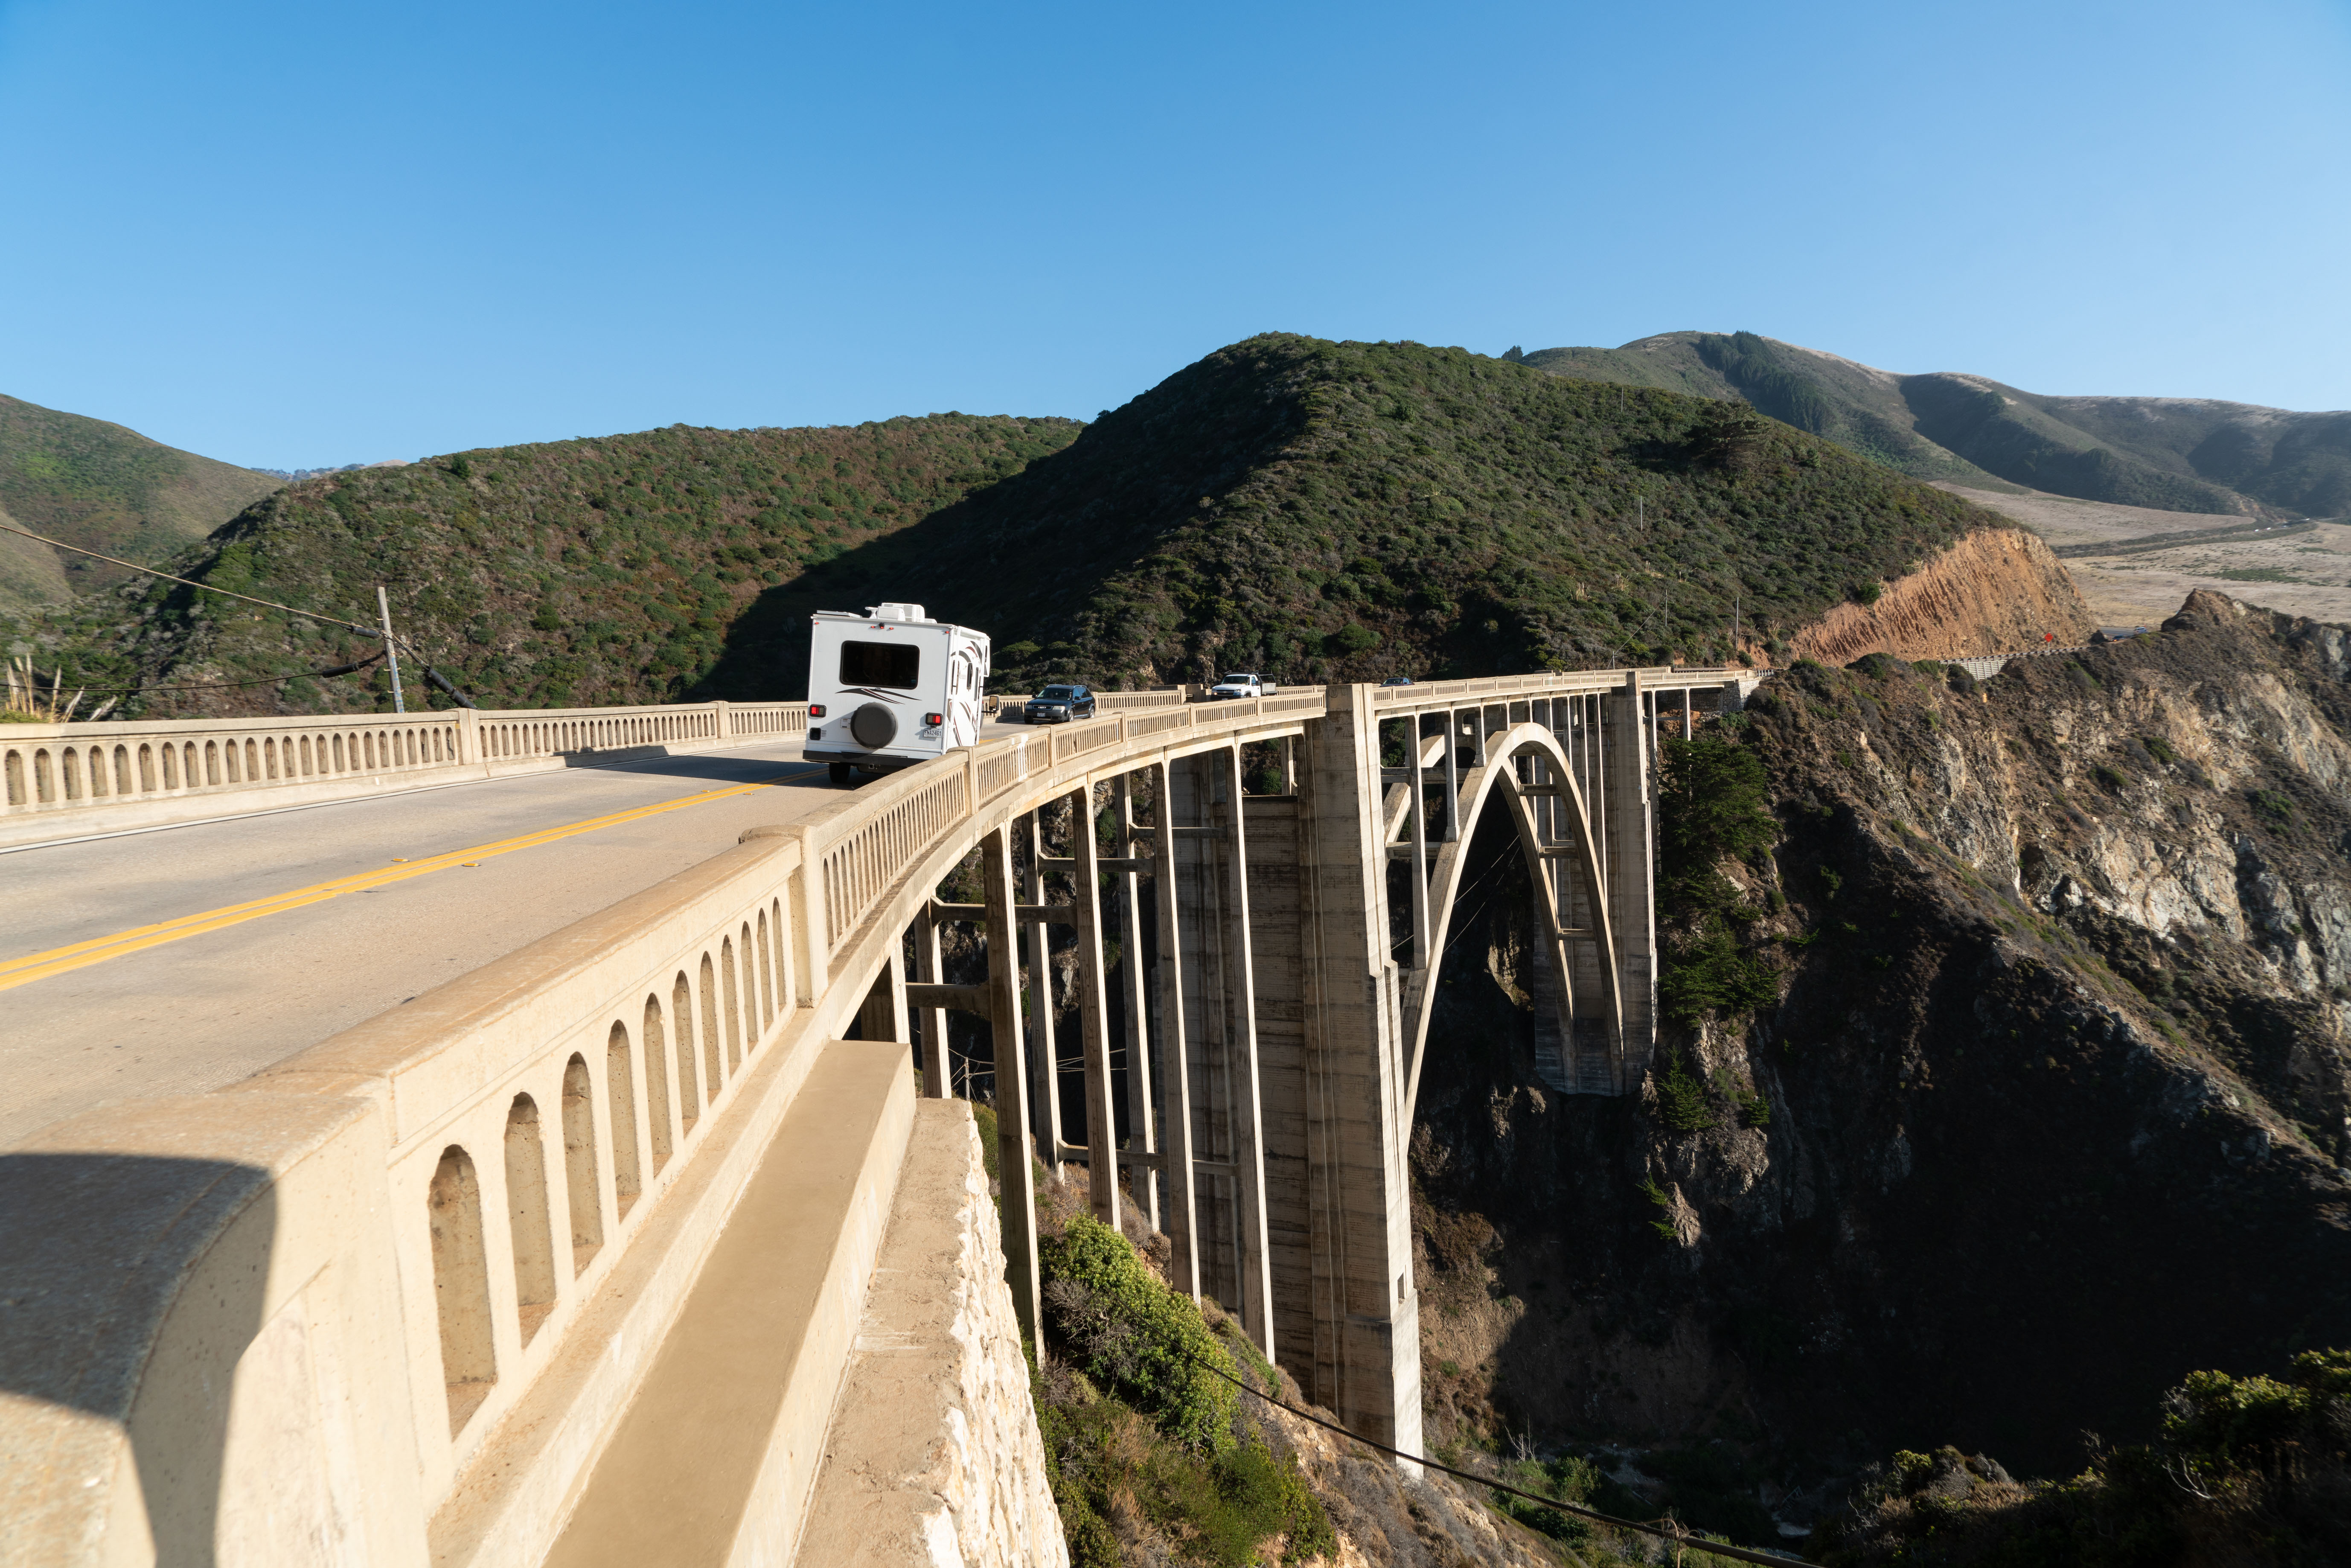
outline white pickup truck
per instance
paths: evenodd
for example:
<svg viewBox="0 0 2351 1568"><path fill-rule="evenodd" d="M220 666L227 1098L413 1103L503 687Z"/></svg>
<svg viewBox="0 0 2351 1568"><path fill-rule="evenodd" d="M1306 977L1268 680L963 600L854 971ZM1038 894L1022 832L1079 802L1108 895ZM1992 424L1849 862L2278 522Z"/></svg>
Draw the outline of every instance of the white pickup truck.
<svg viewBox="0 0 2351 1568"><path fill-rule="evenodd" d="M1211 700L1244 699L1272 695L1278 692L1277 683L1254 673L1233 673L1225 675L1207 691Z"/></svg>

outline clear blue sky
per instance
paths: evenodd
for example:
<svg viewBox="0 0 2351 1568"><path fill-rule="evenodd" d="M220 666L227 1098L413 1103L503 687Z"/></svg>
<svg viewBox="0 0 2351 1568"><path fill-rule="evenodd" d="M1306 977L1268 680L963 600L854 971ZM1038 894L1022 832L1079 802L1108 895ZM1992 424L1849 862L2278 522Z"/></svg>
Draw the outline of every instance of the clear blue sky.
<svg viewBox="0 0 2351 1568"><path fill-rule="evenodd" d="M2310 409L2351 407L2351 5L2340 0L1590 4L726 5L0 0L1 391L246 465L314 465L669 424L826 424L940 410L1094 416L1220 344L1263 329L1503 349L1614 343L1673 329L1751 329L1902 371L1972 370L2037 391L2214 396Z"/></svg>

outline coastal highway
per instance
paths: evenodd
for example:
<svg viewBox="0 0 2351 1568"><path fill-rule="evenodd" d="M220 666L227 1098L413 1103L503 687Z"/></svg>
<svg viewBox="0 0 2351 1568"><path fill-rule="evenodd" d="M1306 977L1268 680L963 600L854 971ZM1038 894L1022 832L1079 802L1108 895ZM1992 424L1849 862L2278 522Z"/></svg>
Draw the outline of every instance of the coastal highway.
<svg viewBox="0 0 2351 1568"><path fill-rule="evenodd" d="M0 852L0 1150L14 1146L37 1128L114 1097L201 1092L238 1080L734 846L744 828L793 822L839 797L821 767L802 763L798 738L601 767L571 768Z"/></svg>

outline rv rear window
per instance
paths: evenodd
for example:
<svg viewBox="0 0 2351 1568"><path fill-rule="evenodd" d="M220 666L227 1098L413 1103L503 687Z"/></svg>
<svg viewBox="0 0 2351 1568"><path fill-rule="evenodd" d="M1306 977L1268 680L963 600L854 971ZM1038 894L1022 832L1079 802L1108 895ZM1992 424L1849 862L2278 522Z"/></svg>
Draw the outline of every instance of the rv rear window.
<svg viewBox="0 0 2351 1568"><path fill-rule="evenodd" d="M875 686L910 691L919 685L920 648L909 643L849 641L842 643L840 668L840 684L845 686Z"/></svg>

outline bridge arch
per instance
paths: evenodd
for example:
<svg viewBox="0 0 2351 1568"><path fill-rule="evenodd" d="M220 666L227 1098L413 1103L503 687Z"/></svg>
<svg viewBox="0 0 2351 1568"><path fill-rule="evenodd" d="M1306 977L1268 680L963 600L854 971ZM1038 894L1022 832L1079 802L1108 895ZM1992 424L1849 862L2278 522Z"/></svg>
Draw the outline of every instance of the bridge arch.
<svg viewBox="0 0 2351 1568"><path fill-rule="evenodd" d="M1416 942L1414 951L1427 954L1426 962L1412 969L1404 989L1403 1043L1407 1073L1401 1115L1408 1127L1414 1113L1442 959L1477 827L1489 805L1499 800L1509 814L1531 877L1542 892L1549 918L1543 950L1561 980L1562 1033L1571 1038L1577 1022L1570 943L1585 943L1593 952L1603 1007L1600 1016L1609 1055L1621 1061L1625 1018L1618 947L1610 915L1606 879L1592 811L1573 759L1551 727L1527 720L1485 740L1485 758L1461 773L1452 804L1453 835L1441 843L1426 873L1426 896L1416 895L1414 917L1429 921L1426 942ZM1422 765L1429 757L1416 740ZM1589 925L1570 925L1571 918L1583 918Z"/></svg>

